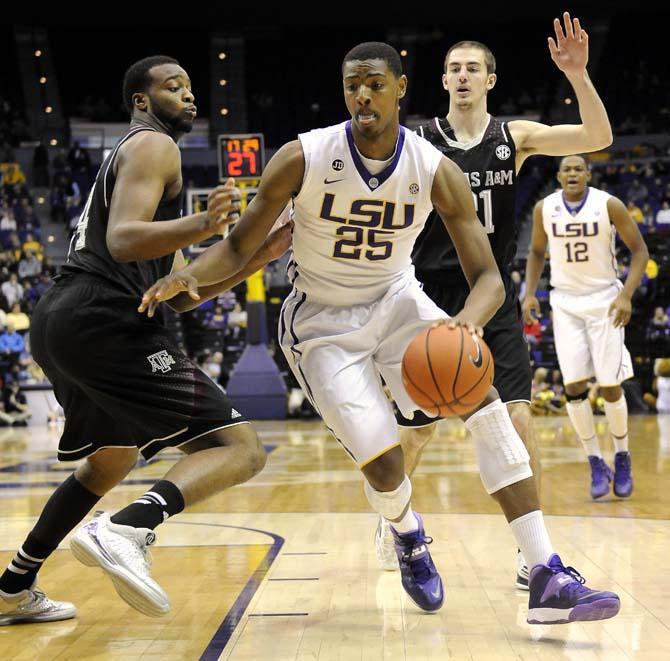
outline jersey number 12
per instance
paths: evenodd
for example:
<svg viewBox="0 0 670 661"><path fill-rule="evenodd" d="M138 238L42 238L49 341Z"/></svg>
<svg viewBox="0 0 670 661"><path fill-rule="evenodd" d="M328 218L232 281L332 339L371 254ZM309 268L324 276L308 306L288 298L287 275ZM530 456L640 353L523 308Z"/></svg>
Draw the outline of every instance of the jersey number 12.
<svg viewBox="0 0 670 661"><path fill-rule="evenodd" d="M567 243L565 245L567 254L566 261L570 263L575 262L584 262L588 261L588 245L584 242L577 242L573 244Z"/></svg>

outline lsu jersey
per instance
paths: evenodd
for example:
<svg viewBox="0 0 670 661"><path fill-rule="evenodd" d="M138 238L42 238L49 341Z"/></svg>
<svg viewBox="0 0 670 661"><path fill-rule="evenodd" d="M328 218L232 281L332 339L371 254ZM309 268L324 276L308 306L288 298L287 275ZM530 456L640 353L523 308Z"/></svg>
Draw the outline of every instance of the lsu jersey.
<svg viewBox="0 0 670 661"><path fill-rule="evenodd" d="M610 195L603 191L588 186L585 197L579 205L573 209L567 204L562 191L555 192L544 199L542 210L543 226L547 236L550 255L551 285L556 289L581 294L585 294L606 288L617 281L617 266L615 254L615 243L616 231L610 220L607 205Z"/></svg>
<svg viewBox="0 0 670 661"><path fill-rule="evenodd" d="M355 145L350 121L299 135L305 159L305 171L301 190L294 199L293 218L295 225L293 237L293 254L288 271L295 288L305 293L308 300L328 305L345 306L368 304L380 299L394 285L414 275L411 257L414 244L432 210L431 193L434 176L442 156L436 148L415 133L401 126L394 156L383 170L375 174L368 170Z"/></svg>

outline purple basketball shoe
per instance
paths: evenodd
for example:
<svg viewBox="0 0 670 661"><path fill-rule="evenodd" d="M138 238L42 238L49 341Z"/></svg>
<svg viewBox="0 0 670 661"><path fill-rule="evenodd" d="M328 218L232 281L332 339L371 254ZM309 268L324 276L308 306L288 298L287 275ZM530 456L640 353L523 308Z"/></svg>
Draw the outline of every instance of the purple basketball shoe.
<svg viewBox="0 0 670 661"><path fill-rule="evenodd" d="M601 457L591 455L588 457L591 468L591 496L594 500L605 495L609 492L609 484L613 478L613 472Z"/></svg>
<svg viewBox="0 0 670 661"><path fill-rule="evenodd" d="M584 586L585 580L574 568L564 566L558 555L554 554L550 558L547 565L537 565L531 570L529 583L530 587L529 608L527 620L528 624L558 624L579 621L601 620L613 617L619 612L620 599L615 593L592 590Z"/></svg>
<svg viewBox="0 0 670 661"><path fill-rule="evenodd" d="M632 494L633 488L633 483L631 467L631 458L630 453L625 451L615 453L614 491L615 495L622 498L628 497Z"/></svg>
<svg viewBox="0 0 670 661"><path fill-rule="evenodd" d="M433 539L425 535L422 518L414 512L420 528L415 532L400 534L392 528L401 575L402 584L408 595L417 606L426 611L436 611L444 604L444 592L441 578L436 569L427 547Z"/></svg>

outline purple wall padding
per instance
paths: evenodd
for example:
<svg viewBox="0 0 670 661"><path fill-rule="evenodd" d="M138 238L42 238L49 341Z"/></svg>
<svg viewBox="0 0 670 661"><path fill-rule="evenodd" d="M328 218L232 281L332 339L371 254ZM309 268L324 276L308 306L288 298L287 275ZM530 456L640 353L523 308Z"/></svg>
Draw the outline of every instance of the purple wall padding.
<svg viewBox="0 0 670 661"><path fill-rule="evenodd" d="M287 409L287 388L276 364L264 344L248 344L230 376L227 388L227 393L236 408L250 420L259 419L285 419Z"/></svg>

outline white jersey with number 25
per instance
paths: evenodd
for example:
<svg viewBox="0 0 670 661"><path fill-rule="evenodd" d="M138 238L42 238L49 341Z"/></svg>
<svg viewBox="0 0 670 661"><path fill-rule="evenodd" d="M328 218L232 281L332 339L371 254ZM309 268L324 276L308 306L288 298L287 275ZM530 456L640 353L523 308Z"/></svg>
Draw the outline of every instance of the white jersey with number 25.
<svg viewBox="0 0 670 661"><path fill-rule="evenodd" d="M442 156L431 143L401 126L394 157L384 170L375 174L368 171L355 145L350 122L340 124L299 135L305 159L305 172L301 190L294 200L293 258L289 264L289 275L295 287L307 295L308 300L334 306L350 306L370 303L383 297L391 286L414 274L411 259L412 248L432 209L431 192L434 176Z"/></svg>

